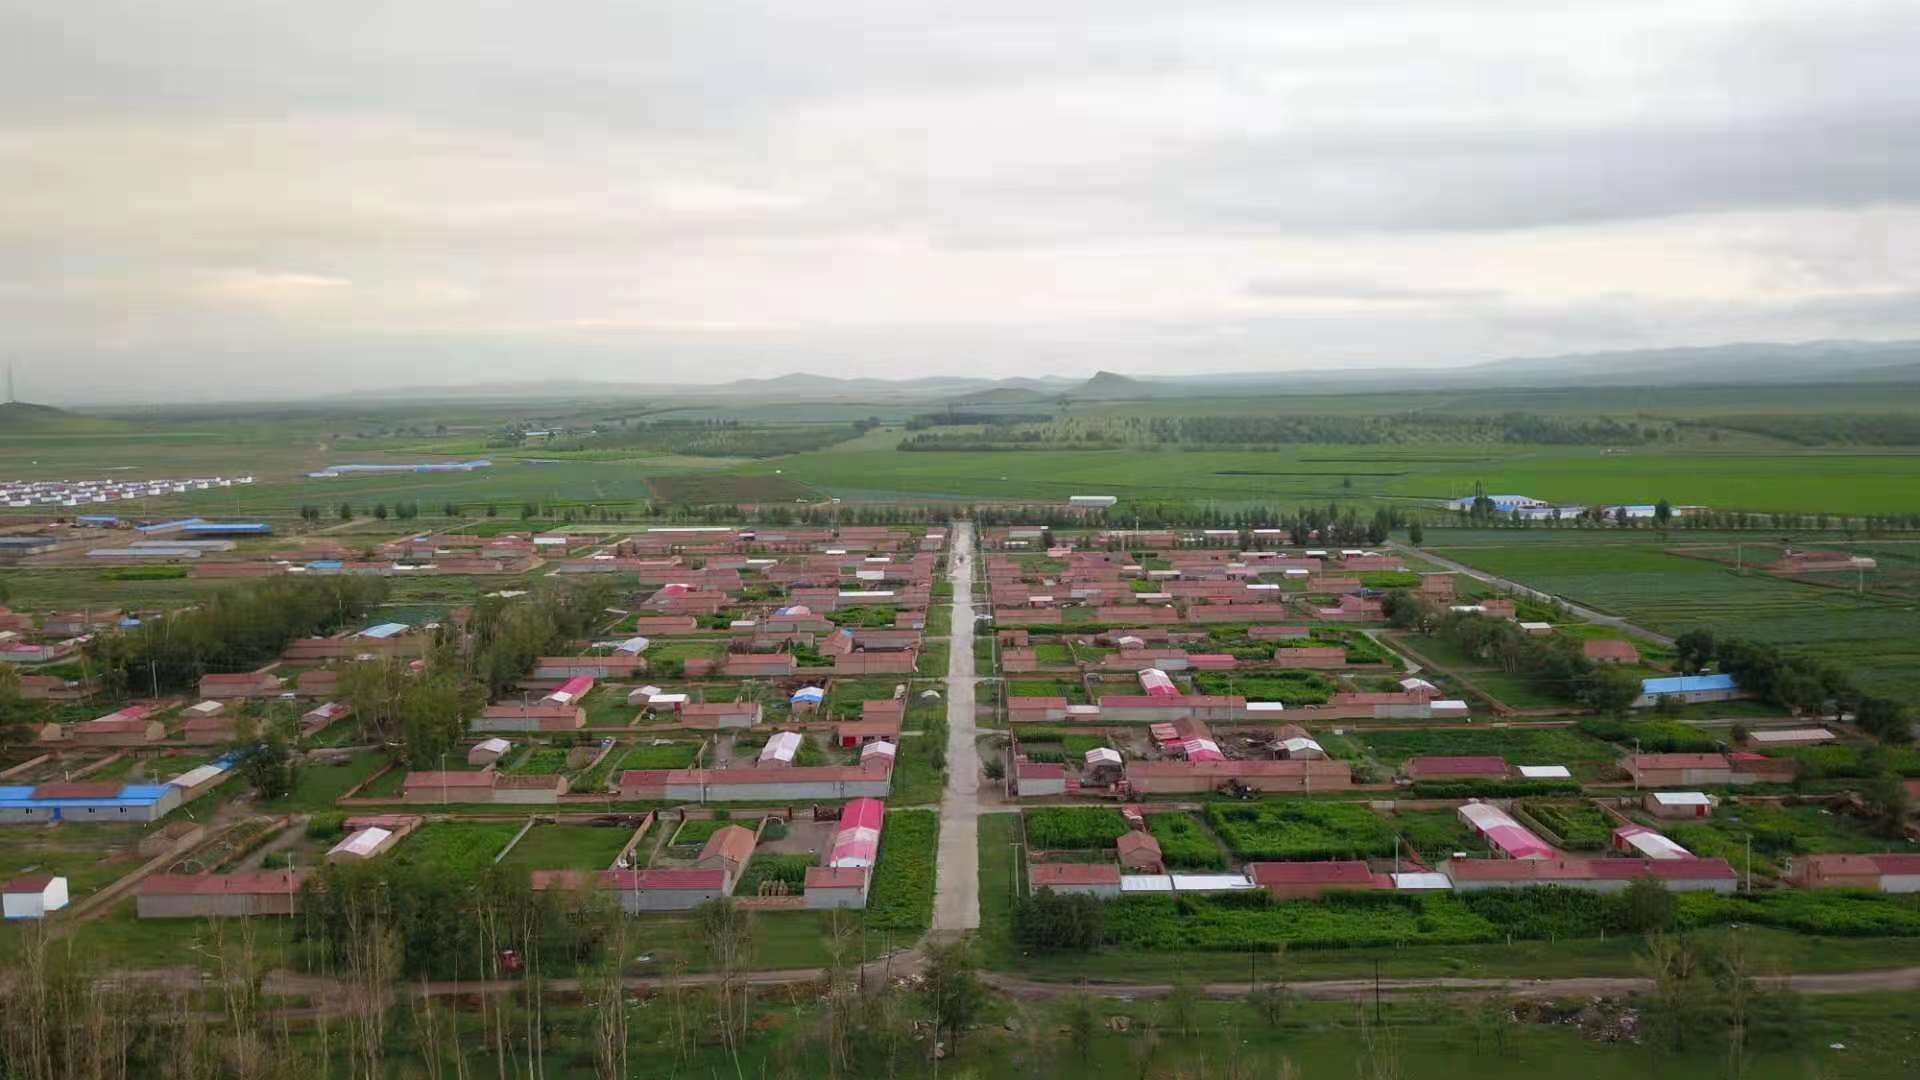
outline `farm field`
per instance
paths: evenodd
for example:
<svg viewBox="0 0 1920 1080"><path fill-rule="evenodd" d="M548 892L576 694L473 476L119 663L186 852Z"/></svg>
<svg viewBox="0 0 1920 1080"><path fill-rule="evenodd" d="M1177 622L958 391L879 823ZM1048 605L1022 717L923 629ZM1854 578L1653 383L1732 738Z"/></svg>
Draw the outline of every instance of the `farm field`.
<svg viewBox="0 0 1920 1080"><path fill-rule="evenodd" d="M931 924L935 878L935 859L938 831L938 815L932 810L906 810L887 813L866 910L866 926L874 930L921 931Z"/></svg>
<svg viewBox="0 0 1920 1080"><path fill-rule="evenodd" d="M1778 645L1845 666L1866 690L1904 697L1920 690L1920 614L1910 602L1894 597L1857 594L1838 588L1791 581L1759 573L1740 574L1716 562L1667 553L1656 537L1629 543L1574 530L1507 530L1515 536L1533 535L1514 543L1453 543L1450 536L1431 549L1475 567L1612 614L1670 636L1708 625L1719 635ZM1674 532L1675 543L1689 541L1683 532Z"/></svg>
<svg viewBox="0 0 1920 1080"><path fill-rule="evenodd" d="M1060 499L1092 488L1139 501L1213 499L1230 504L1279 505L1330 500L1432 502L1471 493L1477 481L1491 490L1525 492L1550 501L1574 503L1645 502L1660 497L1726 509L1864 514L1906 511L1912 486L1920 480L1920 454L1900 450L1874 451L1757 449L1742 451L1647 447L1625 455L1606 455L1600 447L1495 446L1430 447L1288 446L1262 451L1178 450L1025 451L1017 454L965 451L903 452L869 438L781 460L784 474L833 495L856 498Z"/></svg>

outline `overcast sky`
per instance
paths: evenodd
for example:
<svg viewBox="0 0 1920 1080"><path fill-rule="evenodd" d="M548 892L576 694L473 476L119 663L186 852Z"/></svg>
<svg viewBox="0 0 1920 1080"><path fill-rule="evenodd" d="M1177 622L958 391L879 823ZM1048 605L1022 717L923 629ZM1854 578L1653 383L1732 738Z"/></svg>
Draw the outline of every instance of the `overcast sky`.
<svg viewBox="0 0 1920 1080"><path fill-rule="evenodd" d="M1910 0L1345 1L1115 0L626 0L622 2L80 0L0 6L0 354L17 359L23 396L41 400L243 397L554 376L695 383L797 370L878 376L1268 370L1323 364L1442 365L1504 356L1747 340L1920 337L1920 24Z"/></svg>

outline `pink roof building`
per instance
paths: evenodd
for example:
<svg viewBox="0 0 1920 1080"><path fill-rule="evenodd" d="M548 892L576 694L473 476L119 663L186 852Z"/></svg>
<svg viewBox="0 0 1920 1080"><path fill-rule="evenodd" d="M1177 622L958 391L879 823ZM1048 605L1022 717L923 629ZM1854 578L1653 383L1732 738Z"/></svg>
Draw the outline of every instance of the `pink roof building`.
<svg viewBox="0 0 1920 1080"><path fill-rule="evenodd" d="M1489 841L1505 858L1520 860L1549 859L1555 856L1554 850L1535 834L1528 830L1499 808L1487 803L1469 802L1459 807L1457 812L1465 824L1478 835Z"/></svg>
<svg viewBox="0 0 1920 1080"><path fill-rule="evenodd" d="M1151 697L1179 697L1179 691L1165 671L1155 668L1146 668L1138 672L1138 678L1144 693Z"/></svg>
<svg viewBox="0 0 1920 1080"><path fill-rule="evenodd" d="M843 807L839 823L828 855L827 866L834 868L871 868L876 860L885 816L884 804L873 798L861 798L850 801Z"/></svg>
<svg viewBox="0 0 1920 1080"><path fill-rule="evenodd" d="M586 676L577 676L567 679L547 695L544 700L562 705L576 705L594 688L594 680Z"/></svg>

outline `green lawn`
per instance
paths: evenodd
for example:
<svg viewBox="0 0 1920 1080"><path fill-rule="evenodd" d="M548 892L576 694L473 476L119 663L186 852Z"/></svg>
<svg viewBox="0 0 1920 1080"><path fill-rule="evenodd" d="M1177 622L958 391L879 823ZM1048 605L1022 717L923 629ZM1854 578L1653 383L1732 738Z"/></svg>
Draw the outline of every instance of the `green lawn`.
<svg viewBox="0 0 1920 1080"><path fill-rule="evenodd" d="M1578 761L1608 761L1619 756L1616 747L1571 729L1489 728L1470 730L1384 731L1365 733L1359 737L1373 757L1385 764L1397 765L1412 756L1501 756L1511 764L1560 764Z"/></svg>
<svg viewBox="0 0 1920 1080"><path fill-rule="evenodd" d="M520 829L521 825L509 823L436 821L422 826L400 843L390 858L416 864L437 874L456 879L472 877L488 866Z"/></svg>
<svg viewBox="0 0 1920 1080"><path fill-rule="evenodd" d="M335 801L387 762L386 756L377 750L358 751L342 765L303 764L297 771L295 789L285 798L268 803L266 808L278 811L313 811L331 808ZM383 781L391 780L391 795L398 796L400 783L404 778L404 770L394 769Z"/></svg>

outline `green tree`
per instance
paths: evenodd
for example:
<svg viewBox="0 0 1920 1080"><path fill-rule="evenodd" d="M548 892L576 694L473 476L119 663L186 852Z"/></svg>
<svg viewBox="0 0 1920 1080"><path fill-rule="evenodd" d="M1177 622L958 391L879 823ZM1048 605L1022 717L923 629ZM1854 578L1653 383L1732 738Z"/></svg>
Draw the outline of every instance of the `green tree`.
<svg viewBox="0 0 1920 1080"><path fill-rule="evenodd" d="M1416 518L1408 526L1408 538L1411 545L1418 547L1424 543L1424 529L1422 523Z"/></svg>
<svg viewBox="0 0 1920 1080"><path fill-rule="evenodd" d="M921 995L928 1013L935 1024L936 1034L945 1033L948 1054L953 1053L963 1030L974 1022L986 1004L986 991L977 974L974 960L966 943L928 944Z"/></svg>
<svg viewBox="0 0 1920 1080"><path fill-rule="evenodd" d="M378 520L385 520L389 513L387 505L383 502L376 504L373 510L373 516Z"/></svg>
<svg viewBox="0 0 1920 1080"><path fill-rule="evenodd" d="M1869 780L1861 792L1862 802L1877 826L1888 836L1899 837L1904 836L1904 824L1909 810L1910 800L1902 777L1893 771L1882 771Z"/></svg>
<svg viewBox="0 0 1920 1080"><path fill-rule="evenodd" d="M262 800L268 800L283 797L291 793L297 781L297 767L286 738L272 724L266 724L259 734L237 749L239 756L236 768Z"/></svg>
<svg viewBox="0 0 1920 1080"><path fill-rule="evenodd" d="M1622 895L1622 917L1628 929L1638 933L1661 933L1671 928L1675 919L1675 902L1673 896L1659 879L1651 875L1644 875L1633 880Z"/></svg>
<svg viewBox="0 0 1920 1080"><path fill-rule="evenodd" d="M1594 668L1580 677L1579 696L1588 707L1611 716L1624 717L1641 694L1641 679L1618 666L1606 665Z"/></svg>
<svg viewBox="0 0 1920 1080"><path fill-rule="evenodd" d="M353 519L354 513L352 506L349 502L343 501L338 506L337 511L337 515L341 521L349 521Z"/></svg>
<svg viewBox="0 0 1920 1080"><path fill-rule="evenodd" d="M1673 507L1667 499L1661 497L1656 504L1654 510L1654 521L1660 528L1667 528L1673 517Z"/></svg>

